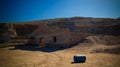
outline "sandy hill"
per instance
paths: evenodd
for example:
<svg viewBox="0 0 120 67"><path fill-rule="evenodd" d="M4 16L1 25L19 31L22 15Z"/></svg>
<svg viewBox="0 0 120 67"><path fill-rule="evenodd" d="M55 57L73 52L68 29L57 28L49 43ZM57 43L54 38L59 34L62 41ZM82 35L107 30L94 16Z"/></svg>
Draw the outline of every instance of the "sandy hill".
<svg viewBox="0 0 120 67"><path fill-rule="evenodd" d="M59 18L53 19L43 20L39 20L27 22L12 23L10 23L14 25L16 30L18 34L18 35L22 36L20 35L24 36L25 34L25 36L29 34L31 34L31 32L32 32L39 26L37 25L41 25L41 23L44 23L48 25L49 26L56 26L62 28L67 28L69 23L69 22L73 22L75 25L75 30L82 33L84 32L85 33L92 33L96 34L94 33L100 34L98 33L105 34L112 34L119 35L120 33L120 29L119 31L120 27L120 19L118 18L119 19L105 18L100 18L84 17L72 17L70 18ZM0 23L1 27L0 25L1 28L0 31L3 31L5 26L4 27L5 23ZM107 32L104 32L105 31Z"/></svg>

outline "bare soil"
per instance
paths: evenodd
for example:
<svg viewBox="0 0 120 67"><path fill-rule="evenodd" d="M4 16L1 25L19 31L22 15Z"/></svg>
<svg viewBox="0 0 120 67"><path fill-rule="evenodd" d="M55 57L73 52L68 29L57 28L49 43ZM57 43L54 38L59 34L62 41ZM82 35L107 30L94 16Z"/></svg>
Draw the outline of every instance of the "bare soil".
<svg viewBox="0 0 120 67"><path fill-rule="evenodd" d="M80 44L76 46L70 48L64 49L53 47L52 48L48 47L40 48L42 47L27 47L23 46L19 47L13 46L15 47L10 47L0 48L0 67L120 67L120 54L118 50L117 52L119 53L113 53L115 52L111 53L109 50L109 52L99 51L102 50L115 48L116 47L120 47L119 45L111 46L99 44L94 44L82 43L84 44ZM72 63L74 62L73 60L73 56L76 55L82 55L80 54L86 55L87 59L85 63ZM98 52L96 51L97 50L98 50ZM100 49L100 50L99 50L97 49Z"/></svg>

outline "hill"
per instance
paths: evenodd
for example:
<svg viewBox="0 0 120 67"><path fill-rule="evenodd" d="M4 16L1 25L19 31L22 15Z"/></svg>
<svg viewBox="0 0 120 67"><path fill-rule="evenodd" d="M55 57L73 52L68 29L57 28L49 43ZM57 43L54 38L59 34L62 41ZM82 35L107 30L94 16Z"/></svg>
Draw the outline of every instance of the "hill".
<svg viewBox="0 0 120 67"><path fill-rule="evenodd" d="M49 26L56 26L62 28L67 28L69 23L69 22L73 22L75 26L75 30L80 32L83 33L83 32L86 33L84 32L89 33L89 32L91 33L95 33L100 34L98 33L105 34L114 34L119 35L120 33L120 29L119 31L120 27L120 19L118 18L119 19L104 18L100 18L84 17L73 17L69 18L59 18L53 19L43 20L39 20L27 22L10 23L11 24L15 25L16 30L19 36L20 35L24 35L22 34L26 35L29 34L34 30L38 27L37 26L41 24L42 23L44 23L48 25ZM0 25L1 29L3 28L5 23L4 23L0 23L1 27ZM8 23L6 23L6 24L10 24ZM31 31L28 31L29 30ZM104 32L105 31L107 32Z"/></svg>
<svg viewBox="0 0 120 67"><path fill-rule="evenodd" d="M116 35L114 36L118 35L116 36L120 35L120 19L118 18L119 19L105 18L100 18L84 17L73 17L69 18L59 18L53 19L43 20L39 20L27 22L6 23L0 23L0 32L1 30L0 35L1 35L0 37L5 38L1 36L6 33L4 32L9 30L8 29L11 27L9 26L7 27L5 26L9 24L15 27L11 28L15 30L13 31L16 32L17 36L27 36L31 34L34 30L38 28L39 24L40 26L42 22L43 23L47 24L47 26L55 26L61 28L69 29L73 29L75 31L73 32L80 33L90 35ZM72 21L72 25L71 23ZM11 35L10 33L9 35Z"/></svg>

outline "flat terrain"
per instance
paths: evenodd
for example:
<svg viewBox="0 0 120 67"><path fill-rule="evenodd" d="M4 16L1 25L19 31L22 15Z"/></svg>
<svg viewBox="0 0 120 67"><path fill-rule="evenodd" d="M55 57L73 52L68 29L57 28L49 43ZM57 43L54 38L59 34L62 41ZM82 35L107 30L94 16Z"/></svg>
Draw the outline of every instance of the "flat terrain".
<svg viewBox="0 0 120 67"><path fill-rule="evenodd" d="M38 47L32 47L20 46L0 48L0 67L120 67L120 54L119 52L115 52L115 54L113 50L112 52L93 51L97 49L102 50L108 48L110 49L115 47L117 46L109 46L98 44L92 45L94 44L81 44L70 48L65 49L49 47L42 47L44 48ZM82 54L86 55L87 59L85 63L74 63L73 60L73 56L76 55L80 55ZM117 47L119 47L118 44Z"/></svg>

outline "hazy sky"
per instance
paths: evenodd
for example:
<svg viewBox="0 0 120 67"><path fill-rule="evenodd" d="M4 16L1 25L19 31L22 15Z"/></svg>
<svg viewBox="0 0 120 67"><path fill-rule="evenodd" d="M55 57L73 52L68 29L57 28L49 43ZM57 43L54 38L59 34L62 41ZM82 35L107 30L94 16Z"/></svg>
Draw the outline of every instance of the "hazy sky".
<svg viewBox="0 0 120 67"><path fill-rule="evenodd" d="M120 17L120 0L0 0L0 22L19 22L23 21L40 20L45 19L58 18L71 17L78 16L91 17L95 17L112 18L116 18Z"/></svg>

